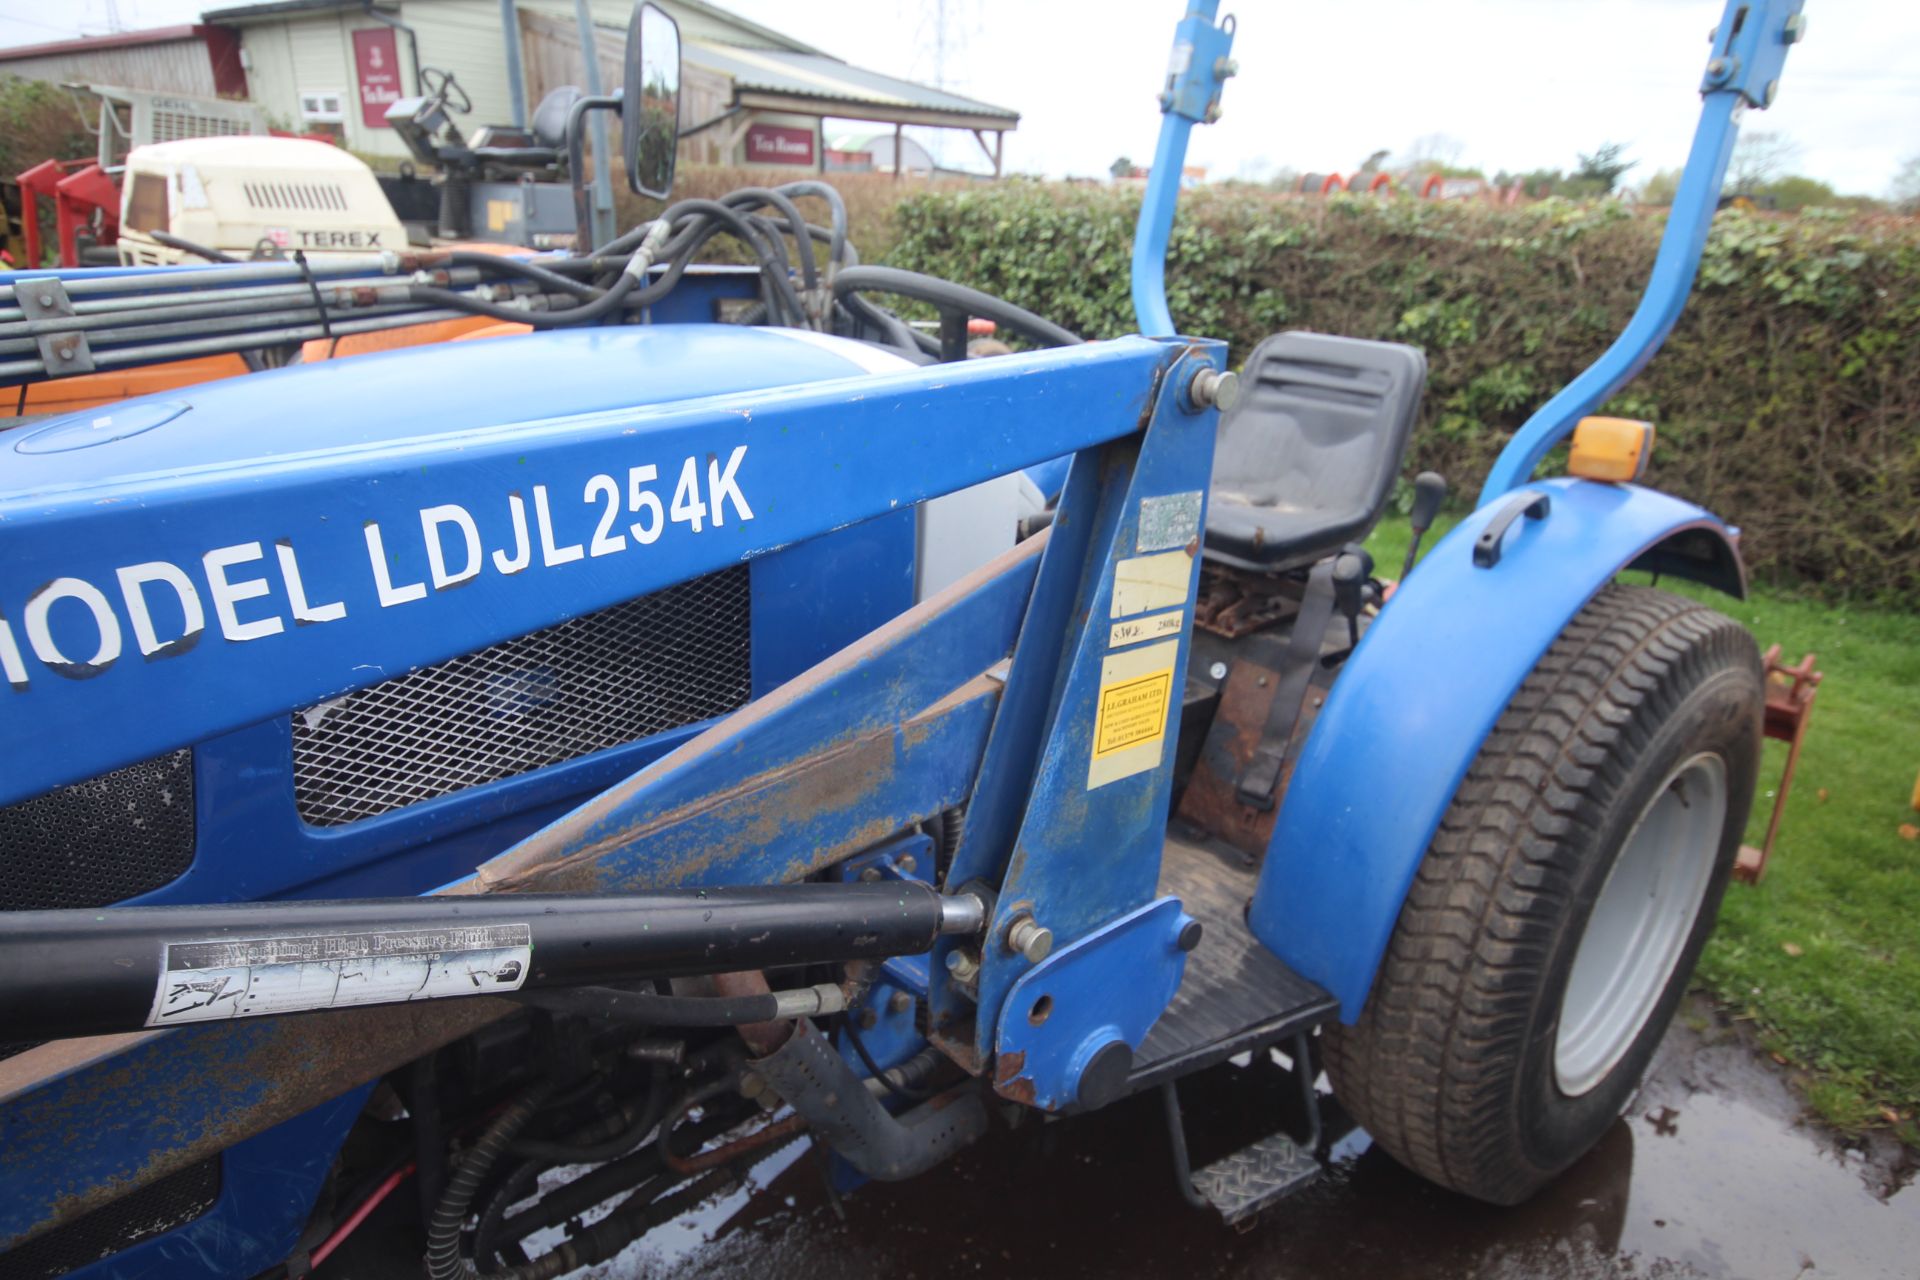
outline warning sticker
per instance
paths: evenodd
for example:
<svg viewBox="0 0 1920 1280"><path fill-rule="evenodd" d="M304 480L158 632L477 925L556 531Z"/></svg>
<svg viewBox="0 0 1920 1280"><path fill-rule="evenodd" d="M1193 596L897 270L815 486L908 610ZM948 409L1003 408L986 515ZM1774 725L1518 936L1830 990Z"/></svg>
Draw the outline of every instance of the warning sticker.
<svg viewBox="0 0 1920 1280"><path fill-rule="evenodd" d="M531 930L525 923L401 931L169 943L147 1026L160 1026L259 1015L517 990L525 983L531 961Z"/></svg>
<svg viewBox="0 0 1920 1280"><path fill-rule="evenodd" d="M1170 711L1179 641L1175 638L1110 653L1103 659L1093 727L1088 784L1089 789L1156 768L1161 761Z"/></svg>
<svg viewBox="0 0 1920 1280"><path fill-rule="evenodd" d="M1098 759L1157 738L1163 732L1172 678L1170 670L1101 689L1093 750L1094 758Z"/></svg>

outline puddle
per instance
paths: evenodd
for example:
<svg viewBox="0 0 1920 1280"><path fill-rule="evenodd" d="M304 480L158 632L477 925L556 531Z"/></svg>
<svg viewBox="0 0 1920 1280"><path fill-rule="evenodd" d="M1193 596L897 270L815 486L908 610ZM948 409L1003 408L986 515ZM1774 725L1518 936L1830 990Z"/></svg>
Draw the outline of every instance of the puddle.
<svg viewBox="0 0 1920 1280"><path fill-rule="evenodd" d="M1514 1209L1495 1209L1433 1188L1401 1170L1355 1130L1338 1141L1335 1171L1240 1234L1185 1206L1172 1185L1165 1130L1155 1098L1137 1098L1088 1120L999 1132L947 1167L906 1184L864 1187L835 1209L817 1155L796 1144L763 1163L749 1185L641 1242L593 1275L698 1277L931 1280L986 1275L1229 1277L1568 1277L1843 1277L1854 1280L1920 1275L1920 1192L1885 1160L1850 1155L1820 1132L1797 1123L1799 1109L1783 1079L1732 1037L1678 1026L1660 1054L1646 1089L1591 1155L1535 1200ZM1258 1062L1245 1069L1221 1068L1183 1087L1195 1162L1213 1159L1285 1114L1292 1092L1279 1073Z"/></svg>

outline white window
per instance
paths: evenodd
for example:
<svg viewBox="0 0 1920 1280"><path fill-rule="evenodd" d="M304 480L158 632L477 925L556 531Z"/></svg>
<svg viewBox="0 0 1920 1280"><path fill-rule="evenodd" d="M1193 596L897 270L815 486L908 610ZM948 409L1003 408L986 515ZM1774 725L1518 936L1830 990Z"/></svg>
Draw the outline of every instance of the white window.
<svg viewBox="0 0 1920 1280"><path fill-rule="evenodd" d="M301 93L301 111L303 119L310 122L331 123L341 123L344 119L341 90Z"/></svg>

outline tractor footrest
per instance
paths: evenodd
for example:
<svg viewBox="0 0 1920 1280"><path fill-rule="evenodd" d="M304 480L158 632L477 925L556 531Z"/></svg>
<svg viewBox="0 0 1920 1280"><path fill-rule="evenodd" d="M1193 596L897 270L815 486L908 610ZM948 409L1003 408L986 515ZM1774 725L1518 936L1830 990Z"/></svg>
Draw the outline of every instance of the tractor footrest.
<svg viewBox="0 0 1920 1280"><path fill-rule="evenodd" d="M1322 1171L1319 1162L1284 1133L1276 1133L1194 1172L1192 1180L1196 1191L1216 1209L1228 1225L1237 1225L1254 1217L1266 1208L1314 1181Z"/></svg>
<svg viewBox="0 0 1920 1280"><path fill-rule="evenodd" d="M1232 864L1220 852L1173 837L1164 848L1159 892L1179 898L1186 911L1204 926L1199 947L1189 956L1182 985L1135 1055L1129 1089L1142 1090L1282 1041L1337 1017L1337 1002L1322 988L1297 974L1250 935L1243 915L1256 883L1254 869Z"/></svg>

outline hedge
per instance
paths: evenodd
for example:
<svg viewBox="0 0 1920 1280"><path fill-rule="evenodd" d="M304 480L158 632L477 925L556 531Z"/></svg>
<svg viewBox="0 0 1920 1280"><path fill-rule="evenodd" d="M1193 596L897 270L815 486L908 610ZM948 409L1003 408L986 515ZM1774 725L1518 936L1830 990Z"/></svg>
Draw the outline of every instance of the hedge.
<svg viewBox="0 0 1920 1280"><path fill-rule="evenodd" d="M1717 218L1694 295L1660 356L1605 410L1656 422L1659 435L1650 482L1715 510L1744 529L1744 551L1757 577L1836 598L1912 603L1920 584L1920 224L1908 218L1868 220L1816 210L1792 219L1728 209ZM1633 311L1665 221L1612 202L1547 201L1514 209L1351 196L1308 200L1226 190L1186 200L1172 237L1168 274L1171 309L1181 332L1227 338L1237 363L1262 335L1297 328L1413 343L1428 353L1428 392L1407 468L1443 471L1458 496L1474 494L1494 454L1531 412L1604 349ZM1132 331L1127 267L1138 197L1110 190L1013 183L965 190L911 191L894 206L891 227L855 227L857 241L881 240L890 264L942 275L1006 297L1093 338Z"/></svg>

